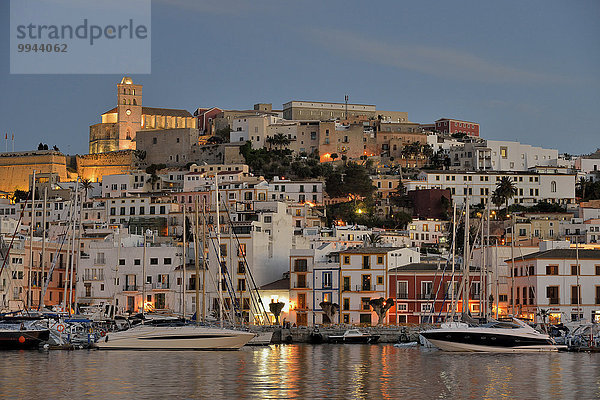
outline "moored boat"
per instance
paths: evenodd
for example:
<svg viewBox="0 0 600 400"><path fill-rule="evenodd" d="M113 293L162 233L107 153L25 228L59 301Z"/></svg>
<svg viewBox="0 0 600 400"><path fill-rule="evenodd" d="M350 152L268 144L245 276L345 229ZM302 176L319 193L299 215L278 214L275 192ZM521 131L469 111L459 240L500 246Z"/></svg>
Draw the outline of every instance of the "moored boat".
<svg viewBox="0 0 600 400"><path fill-rule="evenodd" d="M562 349L553 340L549 335L539 332L516 318L512 322L496 321L481 325L471 326L465 323L452 322L444 325L440 328L427 330L419 333L428 341L443 351L456 352L550 352Z"/></svg>
<svg viewBox="0 0 600 400"><path fill-rule="evenodd" d="M149 350L232 350L239 349L251 340L255 335L250 332L190 325L176 326L165 326L139 325L124 331L109 333L95 344L98 349L126 349Z"/></svg>
<svg viewBox="0 0 600 400"><path fill-rule="evenodd" d="M17 324L4 323L0 325L0 350L25 349L37 349L43 344L48 341L50 333L49 329L45 329L32 326L25 326L25 323Z"/></svg>
<svg viewBox="0 0 600 400"><path fill-rule="evenodd" d="M373 335L366 333L360 331L356 329L348 330L342 335L333 335L328 338L330 343L360 343L364 344L369 343L373 344L378 342L379 338L379 335Z"/></svg>

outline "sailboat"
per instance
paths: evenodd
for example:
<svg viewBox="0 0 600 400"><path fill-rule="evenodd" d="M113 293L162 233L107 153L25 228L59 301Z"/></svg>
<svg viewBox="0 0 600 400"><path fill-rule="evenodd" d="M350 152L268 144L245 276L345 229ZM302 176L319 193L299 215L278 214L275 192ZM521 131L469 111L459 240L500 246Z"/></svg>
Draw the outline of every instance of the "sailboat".
<svg viewBox="0 0 600 400"><path fill-rule="evenodd" d="M462 322L452 321L442 324L441 328L425 330L419 334L426 340L443 351L458 352L554 352L560 349L549 335L537 331L522 321L515 318L507 321L500 321L491 319L485 324L475 324L473 319L468 315L469 303L469 274L470 264L469 225L469 201L467 195L466 199L464 252L463 263L463 276L461 284L462 300ZM454 314L455 309L453 301L452 308Z"/></svg>
<svg viewBox="0 0 600 400"><path fill-rule="evenodd" d="M103 349L172 350L237 350L247 343L256 336L250 332L223 328L222 319L220 327L199 326L198 312L195 325L184 323L186 322L166 321L153 323L145 320L140 324L127 330L108 334L96 344L96 348ZM199 310L199 277L198 254L196 251L196 310ZM195 244L197 250L198 246L197 234L198 222L195 226ZM145 257L144 255L143 270L142 276L145 276ZM196 221L198 221L198 205L196 201ZM218 182L217 184L217 214L218 212ZM205 253L203 253L203 261L205 264ZM142 317L144 317L144 311L142 306ZM216 281L221 283L221 278ZM221 310L220 316L224 315Z"/></svg>

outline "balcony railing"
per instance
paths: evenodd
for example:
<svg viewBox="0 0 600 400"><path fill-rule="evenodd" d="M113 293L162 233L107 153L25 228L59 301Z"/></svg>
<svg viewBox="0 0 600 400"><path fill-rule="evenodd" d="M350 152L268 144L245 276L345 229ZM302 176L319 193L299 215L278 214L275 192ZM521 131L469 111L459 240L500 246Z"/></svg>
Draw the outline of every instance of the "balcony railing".
<svg viewBox="0 0 600 400"><path fill-rule="evenodd" d="M124 291L136 291L140 290L140 286L136 285L130 285L126 284L125 286L124 284Z"/></svg>
<svg viewBox="0 0 600 400"><path fill-rule="evenodd" d="M294 284L294 288L308 288L308 287L307 283L295 282Z"/></svg>
<svg viewBox="0 0 600 400"><path fill-rule="evenodd" d="M596 305L600 304L600 298L595 298L595 304L598 304Z"/></svg>
<svg viewBox="0 0 600 400"><path fill-rule="evenodd" d="M87 273L83 275L83 280L86 281L99 281L104 280L104 273L102 272L100 273L95 274L89 273Z"/></svg>
<svg viewBox="0 0 600 400"><path fill-rule="evenodd" d="M294 268L294 272L307 272L307 266L297 265L295 265Z"/></svg>
<svg viewBox="0 0 600 400"><path fill-rule="evenodd" d="M373 291L375 290L375 286L373 285L361 284L363 285L356 285L356 291Z"/></svg>
<svg viewBox="0 0 600 400"><path fill-rule="evenodd" d="M408 299L408 293L398 293L397 295L397 299Z"/></svg>
<svg viewBox="0 0 600 400"><path fill-rule="evenodd" d="M434 294L430 293L422 293L418 295L418 299L421 300L430 300L434 298L435 296Z"/></svg>
<svg viewBox="0 0 600 400"><path fill-rule="evenodd" d="M582 304L581 299L581 298L572 297L571 300L571 304L576 305L580 305Z"/></svg>
<svg viewBox="0 0 600 400"><path fill-rule="evenodd" d="M560 304L559 299L560 298L549 298L549 304L552 305L556 305Z"/></svg>
<svg viewBox="0 0 600 400"><path fill-rule="evenodd" d="M152 289L158 289L156 290L165 289L169 289L170 287L170 286L169 282L164 283L160 282L156 282L152 284Z"/></svg>

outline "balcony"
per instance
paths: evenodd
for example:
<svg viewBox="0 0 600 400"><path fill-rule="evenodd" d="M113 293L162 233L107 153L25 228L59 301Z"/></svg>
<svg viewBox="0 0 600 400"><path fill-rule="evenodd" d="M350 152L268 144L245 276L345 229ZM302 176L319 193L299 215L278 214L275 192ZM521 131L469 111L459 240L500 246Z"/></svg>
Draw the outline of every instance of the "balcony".
<svg viewBox="0 0 600 400"><path fill-rule="evenodd" d="M580 305L582 304L581 299L581 298L572 297L571 300L571 304L574 305Z"/></svg>
<svg viewBox="0 0 600 400"><path fill-rule="evenodd" d="M307 272L307 265L294 265L294 272Z"/></svg>
<svg viewBox="0 0 600 400"><path fill-rule="evenodd" d="M361 285L355 285L356 291L375 291L375 285L370 285L365 284Z"/></svg>
<svg viewBox="0 0 600 400"><path fill-rule="evenodd" d="M396 298L399 299L408 299L409 297L408 298L408 293L406 292L401 292L403 293L398 293Z"/></svg>
<svg viewBox="0 0 600 400"><path fill-rule="evenodd" d="M152 289L159 290L163 290L170 289L170 285L169 282L164 283L160 282L156 282L152 284Z"/></svg>
<svg viewBox="0 0 600 400"><path fill-rule="evenodd" d="M595 298L595 304L598 305L600 304L600 298Z"/></svg>
<svg viewBox="0 0 600 400"><path fill-rule="evenodd" d="M95 274L89 273L85 273L82 278L84 282L85 281L103 281L104 279L104 274L102 270L100 273Z"/></svg>
<svg viewBox="0 0 600 400"><path fill-rule="evenodd" d="M422 293L418 295L418 299L421 300L429 300L434 299L435 295L432 293Z"/></svg>
<svg viewBox="0 0 600 400"><path fill-rule="evenodd" d="M549 305L556 305L560 304L559 299L560 298L549 298Z"/></svg>
<svg viewBox="0 0 600 400"><path fill-rule="evenodd" d="M300 282L296 282L295 284L294 282L294 288L297 289L307 289L308 287L309 286L305 283Z"/></svg>
<svg viewBox="0 0 600 400"><path fill-rule="evenodd" d="M124 284L124 288L123 290L127 292L127 291L130 292L138 291L140 290L140 286L136 285L130 285L126 284L125 286Z"/></svg>

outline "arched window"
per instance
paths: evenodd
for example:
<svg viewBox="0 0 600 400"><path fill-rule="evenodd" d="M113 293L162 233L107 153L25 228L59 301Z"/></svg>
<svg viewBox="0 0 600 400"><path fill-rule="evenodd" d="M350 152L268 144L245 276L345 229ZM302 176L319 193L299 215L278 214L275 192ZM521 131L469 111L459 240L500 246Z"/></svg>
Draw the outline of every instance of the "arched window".
<svg viewBox="0 0 600 400"><path fill-rule="evenodd" d="M125 87L123 90L123 94L126 94L126 90Z"/></svg>
<svg viewBox="0 0 600 400"><path fill-rule="evenodd" d="M552 181L551 184L551 192L554 193L556 192L556 181Z"/></svg>
<svg viewBox="0 0 600 400"><path fill-rule="evenodd" d="M132 94L135 95L135 89L132 89Z"/></svg>
<svg viewBox="0 0 600 400"><path fill-rule="evenodd" d="M133 105L137 105L136 99L133 99Z"/></svg>
<svg viewBox="0 0 600 400"><path fill-rule="evenodd" d="M126 105L127 103L125 98L123 101L123 105Z"/></svg>

